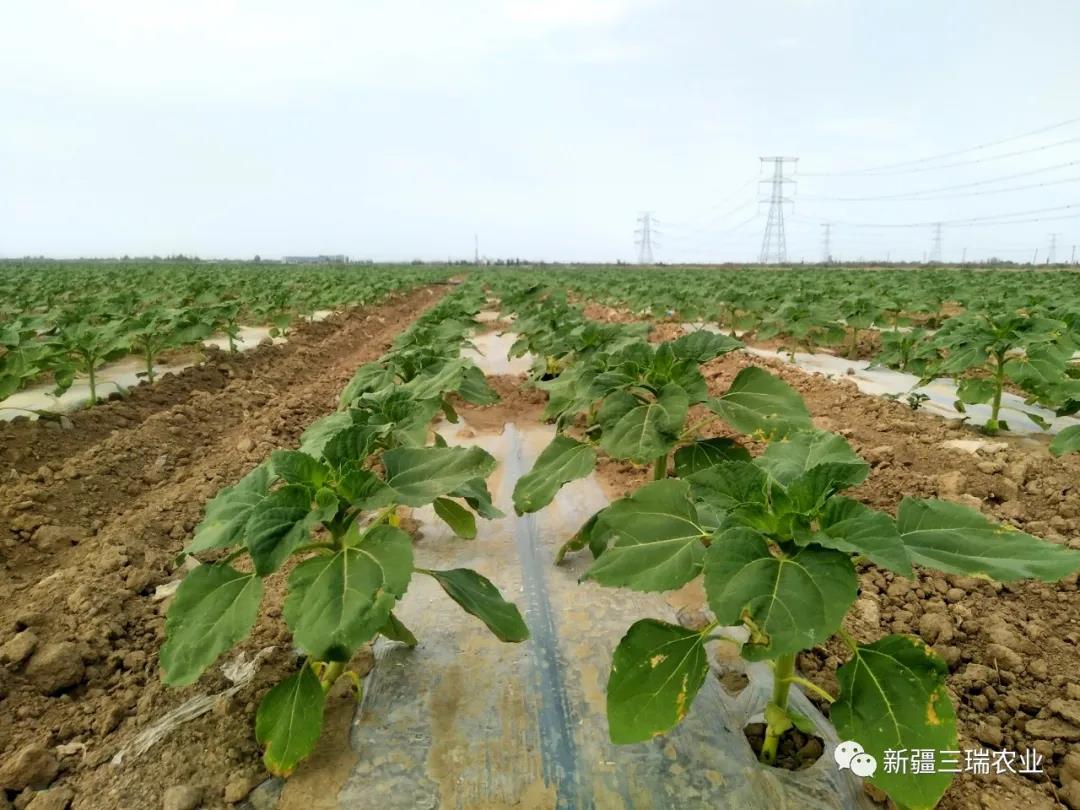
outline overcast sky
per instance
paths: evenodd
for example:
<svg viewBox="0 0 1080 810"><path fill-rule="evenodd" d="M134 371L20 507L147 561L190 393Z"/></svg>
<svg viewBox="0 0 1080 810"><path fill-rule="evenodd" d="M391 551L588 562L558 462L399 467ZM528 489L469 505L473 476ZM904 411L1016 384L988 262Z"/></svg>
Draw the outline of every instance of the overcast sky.
<svg viewBox="0 0 1080 810"><path fill-rule="evenodd" d="M833 252L841 258L920 258L931 246L931 226L864 228L1060 208L1005 225L945 225L943 258L999 256L1044 259L1051 232L1059 232L1059 259L1080 237L1080 201L1080 122L893 173L815 177L813 173L857 170L961 150L1080 117L1080 5L1073 0L759 0L752 2L632 0L353 0L349 2L40 0L4 4L0 22L0 255L105 256L185 253L208 257L328 253L392 260L472 257L474 232L485 256L564 260L633 260L635 217L647 208L662 222L661 260L750 260L760 249L767 205L756 203L760 155L798 155L798 182L787 210L789 258L820 258L822 221L833 220ZM835 201L821 197L877 197L942 189L937 199Z"/></svg>

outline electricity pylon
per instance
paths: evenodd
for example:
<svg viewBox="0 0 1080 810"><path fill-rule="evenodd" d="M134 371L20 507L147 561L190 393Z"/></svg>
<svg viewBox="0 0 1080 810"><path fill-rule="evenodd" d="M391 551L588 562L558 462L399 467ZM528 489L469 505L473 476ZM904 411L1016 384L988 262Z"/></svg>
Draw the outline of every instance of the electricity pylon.
<svg viewBox="0 0 1080 810"><path fill-rule="evenodd" d="M641 213L637 220L639 227L635 230L636 238L635 243L638 248L638 264L654 264L654 248L659 246L653 238L658 233L655 229L657 222L650 211L646 211Z"/></svg>
<svg viewBox="0 0 1080 810"><path fill-rule="evenodd" d="M785 196L785 184L796 182L792 179L785 177L784 170L785 163L797 163L797 157L772 156L759 158L762 164L771 163L773 167L772 180L760 182L770 182L771 189L768 201L770 205L759 260L763 265L773 260L778 263L786 263L787 257L783 204L792 201Z"/></svg>

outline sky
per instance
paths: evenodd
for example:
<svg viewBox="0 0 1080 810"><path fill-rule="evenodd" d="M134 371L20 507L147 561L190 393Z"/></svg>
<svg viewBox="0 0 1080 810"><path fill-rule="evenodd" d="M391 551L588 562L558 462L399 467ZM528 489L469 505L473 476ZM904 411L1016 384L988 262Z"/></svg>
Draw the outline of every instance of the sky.
<svg viewBox="0 0 1080 810"><path fill-rule="evenodd" d="M476 236L482 257L564 261L636 261L635 219L646 210L659 222L654 256L661 261L753 261L759 256L769 207L760 156L794 156L784 209L788 260L817 261L823 256L822 223L831 221L831 254L840 260L919 260L933 250L933 222L943 221L941 256L947 261L989 257L1044 261L1054 232L1061 260L1080 239L1080 5L1071 0L759 0L748 2L633 0L372 0L291 2L223 0L40 0L5 4L0 19L0 257L162 255L239 258L336 253L372 260L472 258Z"/></svg>

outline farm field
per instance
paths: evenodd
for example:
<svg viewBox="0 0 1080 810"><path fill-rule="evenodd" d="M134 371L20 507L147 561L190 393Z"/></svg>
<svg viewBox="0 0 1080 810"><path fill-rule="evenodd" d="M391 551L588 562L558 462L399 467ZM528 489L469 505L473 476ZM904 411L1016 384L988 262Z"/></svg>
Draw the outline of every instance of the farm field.
<svg viewBox="0 0 1080 810"><path fill-rule="evenodd" d="M182 356L193 365L66 414L39 413L0 424L0 808L267 807L776 807L776 797L820 807L1080 808L1080 476L1080 275L1064 272L937 269L472 268L55 263L0 268L0 400L42 383L63 389L122 356L155 364ZM831 379L784 361L797 350L955 384L954 414L933 413L917 396L875 397L843 373ZM198 348L205 339L257 324L286 339L243 352ZM959 774L899 772L891 752L957 752ZM840 741L857 740L878 767L863 780L833 763Z"/></svg>

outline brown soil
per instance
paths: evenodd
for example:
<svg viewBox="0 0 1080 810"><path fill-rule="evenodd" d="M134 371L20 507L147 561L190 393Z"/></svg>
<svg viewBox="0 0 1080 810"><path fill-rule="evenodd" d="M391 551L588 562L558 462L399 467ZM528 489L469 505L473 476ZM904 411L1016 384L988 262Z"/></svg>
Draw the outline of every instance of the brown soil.
<svg viewBox="0 0 1080 810"><path fill-rule="evenodd" d="M801 770L811 766L821 757L824 751L823 739L814 735L808 735L792 727L780 737L775 766L788 770ZM751 723L743 730L747 740L756 756L760 754L765 739L766 727L765 723Z"/></svg>
<svg viewBox="0 0 1080 810"><path fill-rule="evenodd" d="M156 658L163 634L164 603L152 600L156 587L182 576L174 562L202 514L205 501L267 457L274 448L294 446L309 423L335 408L337 395L359 364L377 357L404 326L441 296L438 286L391 298L384 304L322 323L301 325L286 345L260 348L243 356L217 356L214 362L137 390L129 399L73 415L74 429L57 433L26 422L4 427L3 439L7 452L0 502L0 762L0 777L12 781L8 766L27 745L38 744L60 759L52 787L74 791L74 810L160 807L166 788L189 784L202 794L202 807L224 807L226 797L239 800L265 776L251 726L258 696L296 664L280 614L281 589L271 586L252 637L218 663L271 647L251 684L215 701L210 712L179 727L142 756L129 755L120 767L109 764L117 750L193 695L218 694L230 685L216 664L195 686L167 690L160 684ZM17 789L0 784L0 807L16 797Z"/></svg>
<svg viewBox="0 0 1080 810"><path fill-rule="evenodd" d="M524 375L487 375L488 384L500 395L500 402L490 406L478 406L465 403L455 396L454 407L464 419L470 428L479 432L493 432L500 433L505 425L510 422L520 425L540 422L547 399L546 394L532 386Z"/></svg>
<svg viewBox="0 0 1080 810"><path fill-rule="evenodd" d="M165 373L152 384L143 382L123 393L114 392L97 406L66 414L64 426L56 419L44 419L34 422L24 418L0 422L0 465L22 472L34 471L44 464L62 462L72 455L92 446L116 431L125 431L140 426L148 417L186 401L198 392L216 393L222 390L234 379L262 373L279 361L283 351L287 354L299 347L315 345L336 332L353 316L335 315L321 322L302 322L292 330L287 344L261 345L249 351L232 353L208 346L201 352L205 360L178 373ZM183 356L171 357L161 362L195 362L200 353L187 349Z"/></svg>
<svg viewBox="0 0 1080 810"><path fill-rule="evenodd" d="M1058 583L1023 582L1006 585L920 570L912 581L867 565L861 569L861 592L846 627L866 643L891 632L918 634L944 657L950 668L949 686L957 707L961 748L1034 749L1041 753L1047 777L959 775L939 806L950 810L1058 807L1056 796L1080 808L1080 783L1062 763L1080 740L1080 595L1075 574ZM764 366L800 391L819 427L841 433L873 467L869 479L851 494L873 507L893 513L904 495L947 498L978 508L989 516L1055 542L1080 549L1080 454L1054 458L1039 439L993 439L1006 445L1002 449L974 454L941 446L950 439L981 438L978 432L896 402L860 393L852 382L809 374L780 362L734 352L704 367L713 394L723 393L740 369L750 365ZM841 644L830 644L800 656L799 667L814 682L836 695L835 671L845 654ZM621 497L649 479L649 469L607 459L599 465L600 477L610 497ZM718 421L704 428L704 435L735 435Z"/></svg>

